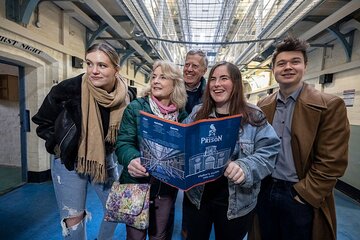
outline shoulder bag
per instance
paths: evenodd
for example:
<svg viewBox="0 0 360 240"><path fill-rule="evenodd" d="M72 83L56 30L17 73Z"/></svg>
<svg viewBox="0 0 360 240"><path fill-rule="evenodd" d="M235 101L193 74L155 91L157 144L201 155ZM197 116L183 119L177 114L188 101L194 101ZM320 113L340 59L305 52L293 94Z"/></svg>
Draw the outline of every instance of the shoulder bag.
<svg viewBox="0 0 360 240"><path fill-rule="evenodd" d="M149 225L149 208L150 184L121 184L118 182L114 182L113 184L106 203L106 207L105 220L108 221L115 222L124 223L129 226L142 230L147 229Z"/></svg>

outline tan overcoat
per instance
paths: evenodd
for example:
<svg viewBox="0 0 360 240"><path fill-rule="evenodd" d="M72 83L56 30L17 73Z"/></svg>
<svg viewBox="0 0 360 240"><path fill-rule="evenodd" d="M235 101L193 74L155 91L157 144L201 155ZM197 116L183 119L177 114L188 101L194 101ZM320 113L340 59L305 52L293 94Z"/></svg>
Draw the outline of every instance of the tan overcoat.
<svg viewBox="0 0 360 240"><path fill-rule="evenodd" d="M313 233L313 240L336 240L336 218L334 198L333 192L337 179L343 175L347 166L348 158L348 142L350 133L346 107L344 101L340 98L336 96L322 93L304 82L304 87L297 100L293 114L291 132L291 145L297 174L300 180L294 187L300 196L313 206L314 210ZM276 107L276 98L278 91L259 101L259 105L267 117L268 121L272 124L273 119ZM255 221L254 229L249 235L249 239L260 239L258 230L257 221Z"/></svg>

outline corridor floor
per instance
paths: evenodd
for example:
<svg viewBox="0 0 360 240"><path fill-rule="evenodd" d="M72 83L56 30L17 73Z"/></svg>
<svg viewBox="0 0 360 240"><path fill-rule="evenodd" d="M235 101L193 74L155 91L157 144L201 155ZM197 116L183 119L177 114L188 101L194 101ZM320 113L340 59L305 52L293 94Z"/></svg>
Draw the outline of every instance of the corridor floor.
<svg viewBox="0 0 360 240"><path fill-rule="evenodd" d="M0 239L9 240L54 240L61 239L61 230L59 222L60 221L57 208L53 187L51 182L43 183L30 183L16 189L4 195L0 196ZM336 199L338 222L338 240L355 240L359 239L360 233L360 204L338 191L335 191ZM91 186L88 190L88 199L87 206L92 215L92 220L87 223L88 240L95 240L98 229L99 223L103 214L101 204ZM181 240L181 202L183 195L179 193L176 205L175 223L173 240ZM119 224L116 231L116 239L120 240L125 239L125 228L123 224ZM213 234L211 239L214 239Z"/></svg>

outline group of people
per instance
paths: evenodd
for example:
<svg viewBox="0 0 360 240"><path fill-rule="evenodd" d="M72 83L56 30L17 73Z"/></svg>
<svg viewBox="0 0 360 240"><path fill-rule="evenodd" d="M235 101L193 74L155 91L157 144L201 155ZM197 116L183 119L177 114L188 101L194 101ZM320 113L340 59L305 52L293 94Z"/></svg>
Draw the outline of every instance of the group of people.
<svg viewBox="0 0 360 240"><path fill-rule="evenodd" d="M220 178L184 192L182 231L184 239L208 240L213 227L216 239L244 239L247 233L249 239L300 239L336 239L336 218L333 191L337 179L342 176L347 166L348 152L349 126L344 101L338 97L320 92L302 80L307 66L307 43L292 37L287 37L277 45L272 61L272 72L279 85L279 90L260 100L258 106L248 103L245 98L241 73L237 66L229 62L219 62L210 68L207 81L204 77L208 67L207 55L201 50L191 50L187 53L182 73L176 65L167 61L156 61L153 66L150 82L140 97L129 102L127 85L119 74L119 56L113 48L104 43L95 44L86 51L86 73L61 82L52 88L38 111L32 119L37 126L37 135L44 139L47 151L54 155L51 170L54 187L60 213L64 239L86 239L86 221L91 216L85 206L87 185L92 184L104 207L112 183L118 180L122 183L151 183L150 226L144 231L126 225L127 239L171 239L174 226L174 214L177 189L152 177L140 162L140 111L145 111L167 120L188 123L202 119L215 118L242 114L242 120L235 149ZM113 239L116 223L102 221L98 236L98 240ZM118 163L124 167L119 175Z"/></svg>

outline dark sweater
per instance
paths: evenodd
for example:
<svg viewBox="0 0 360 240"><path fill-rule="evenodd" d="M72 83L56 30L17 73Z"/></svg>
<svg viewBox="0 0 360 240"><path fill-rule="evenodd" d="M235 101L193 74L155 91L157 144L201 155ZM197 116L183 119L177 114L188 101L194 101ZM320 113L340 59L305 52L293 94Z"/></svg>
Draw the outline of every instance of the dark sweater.
<svg viewBox="0 0 360 240"><path fill-rule="evenodd" d="M194 106L201 103L202 101L202 96L205 90L206 82L205 78L203 76L200 81L202 82L196 91L187 91L187 103L185 109L188 114L190 114Z"/></svg>

